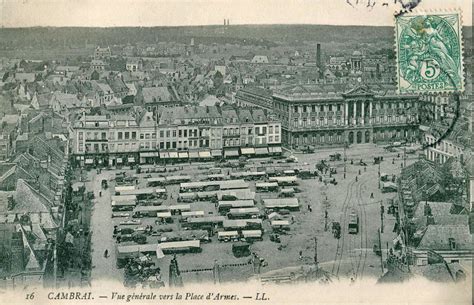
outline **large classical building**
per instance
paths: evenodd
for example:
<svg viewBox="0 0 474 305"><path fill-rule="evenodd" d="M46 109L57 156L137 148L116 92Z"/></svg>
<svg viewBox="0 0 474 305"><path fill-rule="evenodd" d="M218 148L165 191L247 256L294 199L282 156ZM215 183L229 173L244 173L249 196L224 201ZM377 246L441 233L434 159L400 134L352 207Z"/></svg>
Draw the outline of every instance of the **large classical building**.
<svg viewBox="0 0 474 305"><path fill-rule="evenodd" d="M374 87L360 86L349 89L344 89L343 85L330 84L332 85L298 86L281 90L273 93L273 112L282 125L282 144L292 148L303 148L309 145L320 147L330 147L364 143L379 143L403 140L414 140L418 135L418 97L414 95L398 95L391 86L380 86ZM247 102L263 108L260 103L247 98ZM247 95L239 94L240 98Z"/></svg>
<svg viewBox="0 0 474 305"><path fill-rule="evenodd" d="M72 145L71 149L77 164L82 165L112 165L143 163L152 163L165 159L177 161L181 160L232 157L243 155L254 156L281 153L281 124L267 115L264 110L256 108L210 107L195 107L162 107L156 115L149 111L130 115L92 116L84 115L75 122L71 130Z"/></svg>

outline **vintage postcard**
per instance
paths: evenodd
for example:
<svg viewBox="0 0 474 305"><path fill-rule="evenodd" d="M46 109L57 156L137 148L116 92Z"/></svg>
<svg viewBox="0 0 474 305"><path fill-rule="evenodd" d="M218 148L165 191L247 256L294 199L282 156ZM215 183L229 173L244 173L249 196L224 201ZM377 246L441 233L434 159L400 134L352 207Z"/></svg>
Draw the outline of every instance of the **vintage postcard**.
<svg viewBox="0 0 474 305"><path fill-rule="evenodd" d="M472 0L1 0L0 7L0 304L317 304L472 304L473 216L472 116Z"/></svg>

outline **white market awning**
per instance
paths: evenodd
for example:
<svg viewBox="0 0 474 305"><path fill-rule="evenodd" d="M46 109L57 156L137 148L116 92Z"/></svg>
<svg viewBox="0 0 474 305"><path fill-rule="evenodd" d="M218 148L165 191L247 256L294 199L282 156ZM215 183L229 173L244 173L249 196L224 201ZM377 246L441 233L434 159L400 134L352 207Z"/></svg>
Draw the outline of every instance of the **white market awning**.
<svg viewBox="0 0 474 305"><path fill-rule="evenodd" d="M253 148L241 148L241 153L245 155L251 155L255 154L255 149Z"/></svg>
<svg viewBox="0 0 474 305"><path fill-rule="evenodd" d="M169 157L172 158L179 158L178 153L176 152L169 152Z"/></svg>
<svg viewBox="0 0 474 305"><path fill-rule="evenodd" d="M199 151L199 157L202 158L211 158L211 154L210 151Z"/></svg>
<svg viewBox="0 0 474 305"><path fill-rule="evenodd" d="M266 147L262 147L258 148L255 148L255 154L258 155L265 155L269 153L268 148Z"/></svg>
<svg viewBox="0 0 474 305"><path fill-rule="evenodd" d="M179 151L178 156L180 159L187 158L188 158L188 152L180 152Z"/></svg>
<svg viewBox="0 0 474 305"><path fill-rule="evenodd" d="M94 160L89 158L85 160L85 164L93 164L94 162Z"/></svg>
<svg viewBox="0 0 474 305"><path fill-rule="evenodd" d="M282 153L282 148L280 147L269 147L269 152L272 153Z"/></svg>
<svg viewBox="0 0 474 305"><path fill-rule="evenodd" d="M222 150L212 150L211 153L212 157L221 157L222 155Z"/></svg>
<svg viewBox="0 0 474 305"><path fill-rule="evenodd" d="M122 163L123 162L122 158L117 158L116 161L118 163Z"/></svg>
<svg viewBox="0 0 474 305"><path fill-rule="evenodd" d="M196 151L190 151L189 154L189 158L199 158L199 153Z"/></svg>
<svg viewBox="0 0 474 305"><path fill-rule="evenodd" d="M157 152L142 152L141 154L140 152L140 157L158 157L159 155L159 153Z"/></svg>
<svg viewBox="0 0 474 305"><path fill-rule="evenodd" d="M135 158L133 157L129 157L128 159L128 163L134 163L135 162Z"/></svg>
<svg viewBox="0 0 474 305"><path fill-rule="evenodd" d="M165 159L169 158L169 156L168 152L161 152L159 153L160 157L160 158Z"/></svg>
<svg viewBox="0 0 474 305"><path fill-rule="evenodd" d="M224 151L224 156L227 157L238 156L239 154L237 149L229 149Z"/></svg>

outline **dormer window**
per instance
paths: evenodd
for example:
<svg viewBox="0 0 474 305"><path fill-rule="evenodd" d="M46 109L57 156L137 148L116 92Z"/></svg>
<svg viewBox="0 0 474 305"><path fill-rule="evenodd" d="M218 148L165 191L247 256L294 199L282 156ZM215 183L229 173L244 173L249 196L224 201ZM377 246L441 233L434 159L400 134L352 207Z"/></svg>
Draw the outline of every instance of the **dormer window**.
<svg viewBox="0 0 474 305"><path fill-rule="evenodd" d="M451 251L457 250L456 249L456 243L454 238L450 238L448 239L449 243L449 246Z"/></svg>

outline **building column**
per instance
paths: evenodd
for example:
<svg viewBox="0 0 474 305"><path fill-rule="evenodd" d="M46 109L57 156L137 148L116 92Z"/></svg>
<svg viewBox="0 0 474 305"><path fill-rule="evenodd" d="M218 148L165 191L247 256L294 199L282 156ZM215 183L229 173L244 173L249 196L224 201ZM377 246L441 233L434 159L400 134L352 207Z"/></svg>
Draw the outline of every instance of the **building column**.
<svg viewBox="0 0 474 305"><path fill-rule="evenodd" d="M355 100L353 103L353 125L356 125L357 120L356 115L357 103Z"/></svg>
<svg viewBox="0 0 474 305"><path fill-rule="evenodd" d="M328 111L329 107L326 103L323 107L324 107L325 114L324 119L324 125L328 125Z"/></svg>
<svg viewBox="0 0 474 305"><path fill-rule="evenodd" d="M348 124L348 112L349 106L348 108L348 103L346 100L345 104L344 115L344 123L346 127Z"/></svg>
<svg viewBox="0 0 474 305"><path fill-rule="evenodd" d="M370 101L369 104L369 124L372 124L373 123L372 118L372 110L373 104L372 106L372 101Z"/></svg>
<svg viewBox="0 0 474 305"><path fill-rule="evenodd" d="M365 123L365 101L362 101L361 104L361 124L364 125Z"/></svg>

